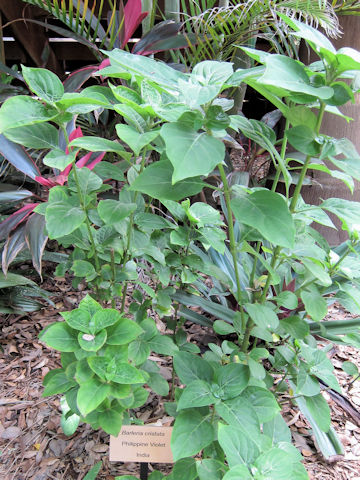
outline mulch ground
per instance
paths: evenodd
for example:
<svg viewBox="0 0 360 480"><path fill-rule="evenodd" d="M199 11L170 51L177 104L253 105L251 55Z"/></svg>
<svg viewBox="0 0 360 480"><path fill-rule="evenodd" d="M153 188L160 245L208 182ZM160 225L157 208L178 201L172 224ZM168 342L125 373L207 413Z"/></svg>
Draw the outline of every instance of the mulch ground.
<svg viewBox="0 0 360 480"><path fill-rule="evenodd" d="M37 336L44 327L58 319L58 312L74 308L83 296L84 292L74 292L65 280L58 280L54 284L47 280L43 288L54 292L55 309L47 307L40 311L20 316L10 315L1 319L0 332L2 351L0 351L0 479L5 480L81 480L95 463L102 461L103 465L97 479L114 480L115 476L127 474L139 476L139 464L108 461L109 435L101 431L93 431L88 425L81 425L73 436L67 437L63 434L60 425L60 411L59 396L42 398L42 379L50 369L59 367L59 355L39 342ZM360 480L360 425L327 395L326 397L332 410L332 423L344 446L345 454L332 463L326 463L317 449L306 421L293 407L290 402L285 403L284 416L292 431L295 444L301 450L310 479ZM347 359L360 366L360 353L355 348L338 346L331 351L333 364L344 395L349 399L355 409L360 408L360 381L351 382L351 378L341 370L341 364ZM157 397L151 394L146 408L138 409L137 416L146 423L153 423L160 420L167 426L170 421ZM211 333L198 326L189 324L188 333L189 341L207 343L214 340ZM335 304L329 311L329 319L343 318L348 314ZM166 378L171 376L167 358L154 357L159 363ZM150 465L150 469L156 468L166 473L169 469L168 465Z"/></svg>

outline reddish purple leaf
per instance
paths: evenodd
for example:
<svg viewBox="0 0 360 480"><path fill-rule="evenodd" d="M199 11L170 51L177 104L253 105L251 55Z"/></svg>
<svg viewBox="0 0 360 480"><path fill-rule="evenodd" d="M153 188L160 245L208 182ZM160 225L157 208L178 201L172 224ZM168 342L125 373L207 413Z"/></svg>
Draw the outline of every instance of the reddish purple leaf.
<svg viewBox="0 0 360 480"><path fill-rule="evenodd" d="M42 176L36 176L35 179L38 183L48 188L51 188L57 185L57 182L54 182L50 177L49 179Z"/></svg>
<svg viewBox="0 0 360 480"><path fill-rule="evenodd" d="M125 25L123 41L122 40L121 48L123 48L127 43L142 21L148 14L148 12L142 12L142 4L141 0L128 0L125 6L124 11L124 21Z"/></svg>
<svg viewBox="0 0 360 480"><path fill-rule="evenodd" d="M8 268L10 264L22 250L26 247L25 234L25 226L20 226L22 227L17 228L12 236L8 238L4 246L2 254L2 269L4 274L7 275Z"/></svg>
<svg viewBox="0 0 360 480"><path fill-rule="evenodd" d="M10 233L13 230L22 222L26 219L38 204L39 203L31 203L27 204L16 212L0 223L0 240L6 238Z"/></svg>
<svg viewBox="0 0 360 480"><path fill-rule="evenodd" d="M26 152L24 148L17 144L9 140L1 134L0 137L0 152L6 159L10 163L17 169L22 172L29 177L33 179L40 174L39 169L31 158Z"/></svg>
<svg viewBox="0 0 360 480"><path fill-rule="evenodd" d="M28 220L26 224L25 231L25 238L26 242L31 254L32 258L32 262L34 267L39 274L41 279L42 260L42 256L47 242L48 237L45 233L45 216L34 213Z"/></svg>
<svg viewBox="0 0 360 480"><path fill-rule="evenodd" d="M90 169L91 171L95 166L95 165L101 161L105 155L106 152L101 152L98 156L98 152L94 153L95 152L89 152L76 163L76 166L79 168L86 167Z"/></svg>
<svg viewBox="0 0 360 480"><path fill-rule="evenodd" d="M63 83L65 92L75 92L80 89L80 88L86 81L92 77L94 73L98 71L99 67L97 64L92 66L88 66L75 71L69 75Z"/></svg>

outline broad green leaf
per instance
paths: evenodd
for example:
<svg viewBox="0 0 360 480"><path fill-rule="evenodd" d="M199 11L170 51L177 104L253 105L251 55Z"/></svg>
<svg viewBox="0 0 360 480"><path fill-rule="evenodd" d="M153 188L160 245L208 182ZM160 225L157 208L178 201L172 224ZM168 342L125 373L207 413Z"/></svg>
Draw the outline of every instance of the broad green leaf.
<svg viewBox="0 0 360 480"><path fill-rule="evenodd" d="M86 219L86 214L81 208L74 206L69 201L62 201L49 204L46 209L45 217L46 219L46 227L50 238L54 239L62 237L71 233L79 227Z"/></svg>
<svg viewBox="0 0 360 480"><path fill-rule="evenodd" d="M185 478L188 480L195 480L197 476L196 461L192 458L183 458L175 462L172 472L172 480L184 480Z"/></svg>
<svg viewBox="0 0 360 480"><path fill-rule="evenodd" d="M215 225L223 225L223 222L220 217L220 212L209 205L201 202L194 202L188 210L189 221L190 220L194 222L201 227L205 226L206 224Z"/></svg>
<svg viewBox="0 0 360 480"><path fill-rule="evenodd" d="M0 288L4 288L17 286L22 285L29 285L36 286L35 282L21 275L16 274L12 273L7 273L6 277L5 275L1 270L0 272Z"/></svg>
<svg viewBox="0 0 360 480"><path fill-rule="evenodd" d="M286 135L290 144L297 150L302 153L309 155L315 156L319 155L321 149L321 145L316 141L316 136L314 130L308 126L304 125L298 125L286 131Z"/></svg>
<svg viewBox="0 0 360 480"><path fill-rule="evenodd" d="M147 381L147 383L152 390L159 395L165 397L168 395L169 391L169 385L167 381L164 377L158 373L149 373L149 378Z"/></svg>
<svg viewBox="0 0 360 480"><path fill-rule="evenodd" d="M199 132L187 127L180 123L167 123L162 126L160 133L165 143L167 156L175 169L172 178L173 185L181 180L202 175L206 176L213 171L218 164L223 162L225 154L225 146L221 141L209 135L205 132Z"/></svg>
<svg viewBox="0 0 360 480"><path fill-rule="evenodd" d="M260 424L271 420L280 410L279 406L274 395L270 391L263 388L253 386L249 386L242 394L243 397L249 401L254 408L258 416Z"/></svg>
<svg viewBox="0 0 360 480"><path fill-rule="evenodd" d="M107 433L114 436L118 436L121 428L122 427L123 415L112 409L108 409L99 413L98 417L98 421L102 429Z"/></svg>
<svg viewBox="0 0 360 480"><path fill-rule="evenodd" d="M245 465L250 464L257 458L260 452L258 446L253 441L250 435L248 435L242 430L235 426L224 425L220 423L218 425L218 440L225 453L228 464L230 468L234 467L237 465L241 464Z"/></svg>
<svg viewBox="0 0 360 480"><path fill-rule="evenodd" d="M250 226L258 230L262 236L274 244L290 248L294 247L295 235L295 229L293 220L285 200L280 194L266 190L261 190L239 198L235 198L230 202L235 216L239 222Z"/></svg>
<svg viewBox="0 0 360 480"><path fill-rule="evenodd" d="M215 432L213 426L208 419L201 414L198 410L192 409L188 409L180 413L176 418L172 433L171 444L173 455L175 461L189 456L196 455L201 450L211 443L214 439Z"/></svg>
<svg viewBox="0 0 360 480"><path fill-rule="evenodd" d="M97 476L97 475L101 469L102 465L102 462L100 461L95 464L85 476L83 479L84 480L95 480Z"/></svg>
<svg viewBox="0 0 360 480"><path fill-rule="evenodd" d="M255 324L262 328L271 330L275 330L279 326L279 322L277 314L271 308L261 304L256 304L246 303L244 306L247 312Z"/></svg>
<svg viewBox="0 0 360 480"><path fill-rule="evenodd" d="M352 48L347 47L343 47L338 50L336 54L337 66L337 72L342 73L346 71L356 70L360 70L360 55L359 51Z"/></svg>
<svg viewBox="0 0 360 480"><path fill-rule="evenodd" d="M226 399L230 399L235 397L239 395L247 386L249 382L250 376L250 372L248 366L237 363L230 363L230 364L223 366L216 371L216 381L220 388L223 393L222 398Z"/></svg>
<svg viewBox="0 0 360 480"><path fill-rule="evenodd" d="M340 220L344 221L350 225L355 225L359 224L360 208L360 203L339 198L329 198L320 204L320 207L332 213L337 216Z"/></svg>
<svg viewBox="0 0 360 480"><path fill-rule="evenodd" d="M124 175L123 170L120 165L115 163L114 164L104 161L99 162L101 163L96 164L92 171L104 180L109 179L111 179L119 181L124 181Z"/></svg>
<svg viewBox="0 0 360 480"><path fill-rule="evenodd" d="M41 102L34 99L32 97L19 95L19 96L8 98L3 104L0 109L0 133L3 133L7 130L13 128L36 124L53 120L58 114L57 110L51 107L45 106Z"/></svg>
<svg viewBox="0 0 360 480"><path fill-rule="evenodd" d="M91 314L87 311L79 308L73 310L70 312L61 312L60 314L65 320L68 325L72 328L80 331L84 333L92 333L90 330Z"/></svg>
<svg viewBox="0 0 360 480"><path fill-rule="evenodd" d="M316 377L308 373L308 369L302 364L299 369L299 372L297 378L297 387L296 391L301 394L307 397L318 395L320 392L320 386L318 381Z"/></svg>
<svg viewBox="0 0 360 480"><path fill-rule="evenodd" d="M81 192L85 195L87 195L95 191L99 190L103 183L101 178L88 168L76 168L75 166L78 181L80 188ZM77 192L77 185L74 176L73 171L69 177L68 184L69 188Z"/></svg>
<svg viewBox="0 0 360 480"><path fill-rule="evenodd" d="M150 349L157 353L159 353L165 355L171 355L175 354L178 350L178 348L175 344L171 338L163 334L159 334L154 337L151 338L148 342Z"/></svg>
<svg viewBox="0 0 360 480"><path fill-rule="evenodd" d="M225 232L219 228L209 227L203 227L198 229L198 231L201 235L200 240L205 247L206 248L212 247L221 254L224 254L225 250L225 241L227 237Z"/></svg>
<svg viewBox="0 0 360 480"><path fill-rule="evenodd" d="M130 342L128 351L129 359L136 365L140 365L146 361L149 356L151 351L147 341L135 340L135 341Z"/></svg>
<svg viewBox="0 0 360 480"><path fill-rule="evenodd" d="M193 77L200 83L204 85L216 85L222 87L233 73L233 68L231 63L227 62L211 61L207 60L196 64L191 73L191 77Z"/></svg>
<svg viewBox="0 0 360 480"><path fill-rule="evenodd" d="M95 377L94 377L87 382L81 385L78 391L77 398L77 405L79 410L84 417L96 409L107 397L109 393L110 389L110 385L103 383Z"/></svg>
<svg viewBox="0 0 360 480"><path fill-rule="evenodd" d="M58 322L51 325L40 333L39 337L41 341L42 341L52 348L59 350L63 352L74 352L80 348L77 339L77 333L72 329L64 322Z"/></svg>
<svg viewBox="0 0 360 480"><path fill-rule="evenodd" d="M140 383L142 384L146 382L146 378L144 376L142 372L133 366L127 363L116 363L116 367L112 373L112 381L116 383L125 384L135 384Z"/></svg>
<svg viewBox="0 0 360 480"><path fill-rule="evenodd" d="M75 413L71 414L67 414L70 412L70 408L67 403L65 396L60 399L61 410L62 408L62 414L60 422L60 425L65 435L70 436L74 434L80 422L80 416Z"/></svg>
<svg viewBox="0 0 360 480"><path fill-rule="evenodd" d="M38 149L54 149L58 148L58 131L54 126L48 123L38 123L33 125L29 125L12 129L6 131L5 136L10 140L16 143L23 145L24 147Z"/></svg>
<svg viewBox="0 0 360 480"><path fill-rule="evenodd" d="M230 469L225 475L222 480L252 480L253 478L248 469L245 465L236 465Z"/></svg>
<svg viewBox="0 0 360 480"><path fill-rule="evenodd" d="M98 356L88 357L83 361L87 362L87 363L91 370L93 372L97 375L103 380L111 380L111 371L109 374L108 370L108 366L110 362L111 361L109 357L104 357L96 355Z"/></svg>
<svg viewBox="0 0 360 480"><path fill-rule="evenodd" d="M254 408L247 399L240 395L238 397L218 403L215 408L219 416L229 424L238 428L245 433L254 438L259 434L260 428L259 420L256 412Z"/></svg>
<svg viewBox="0 0 360 480"><path fill-rule="evenodd" d="M309 333L309 326L307 322L303 319L297 316L290 316L280 320L280 327L284 329L286 333L290 334L293 338L304 339Z"/></svg>
<svg viewBox="0 0 360 480"><path fill-rule="evenodd" d="M182 383L187 385L196 380L203 380L206 382L211 382L213 377L213 370L210 364L205 360L200 357L184 351L176 352L173 359L174 364L174 368L179 378Z"/></svg>
<svg viewBox="0 0 360 480"><path fill-rule="evenodd" d="M323 265L319 262L316 261L312 259L302 258L302 263L306 268L314 277L318 279L318 283L325 286L329 286L332 284L332 280L330 276Z"/></svg>
<svg viewBox="0 0 360 480"><path fill-rule="evenodd" d="M120 201L108 199L109 200L100 200L99 204L97 209L100 217L105 223L109 225L113 225L119 222L130 215L131 213L135 211L137 207L137 203L121 203Z"/></svg>
<svg viewBox="0 0 360 480"><path fill-rule="evenodd" d="M52 72L46 69L40 68L30 68L22 65L22 73L27 84L32 92L42 99L49 103L53 103L59 101L64 94L64 88L62 83L58 77Z"/></svg>
<svg viewBox="0 0 360 480"><path fill-rule="evenodd" d="M268 478L272 480L289 480L289 470L292 471L292 460L289 454L283 450L279 448L274 447L269 450L261 454L256 460L254 464L259 470L263 476L263 478Z"/></svg>
<svg viewBox="0 0 360 480"><path fill-rule="evenodd" d="M70 164L74 163L76 155L76 152L67 153L62 150L58 148L53 148L43 159L43 163L48 166L57 169L61 171L65 169Z"/></svg>
<svg viewBox="0 0 360 480"><path fill-rule="evenodd" d="M89 151L95 152L102 151L108 152L112 152L116 153L123 158L128 160L131 158L131 154L125 151L124 149L118 142L99 137L88 136L84 136L75 139L70 143L70 147L79 147Z"/></svg>
<svg viewBox="0 0 360 480"><path fill-rule="evenodd" d="M285 90L292 93L302 93L323 99L330 98L333 94L333 90L329 87L315 87L310 84L310 80L306 72L304 65L292 58L282 55L276 54L265 58L265 72L258 80L263 84L268 85Z"/></svg>
<svg viewBox="0 0 360 480"><path fill-rule="evenodd" d="M57 394L66 392L71 388L77 385L74 380L68 378L68 377L63 369L55 369L56 374L52 375L50 379L46 384L43 392L43 396L49 396Z"/></svg>
<svg viewBox="0 0 360 480"><path fill-rule="evenodd" d="M84 334L83 332L79 332L78 337L78 341L82 349L86 351L98 351L104 344L107 338L107 334L106 330L101 330L98 334L94 335L86 333Z"/></svg>
<svg viewBox="0 0 360 480"><path fill-rule="evenodd" d="M162 160L154 163L144 169L144 170L135 180L131 185L130 190L139 191L157 199L160 199L176 201L181 200L186 197L190 197L200 192L203 188L204 184L199 177L185 180L178 182L174 185L172 183L173 168L170 162L166 160Z"/></svg>
<svg viewBox="0 0 360 480"><path fill-rule="evenodd" d="M118 104L113 107L115 111L124 117L125 122L136 129L140 134L144 133L147 129L147 124L145 120L142 115L144 114L142 107L138 107L134 105L130 106L131 105ZM143 111L140 115L139 111Z"/></svg>
<svg viewBox="0 0 360 480"><path fill-rule="evenodd" d="M342 363L342 367L341 367L345 373L346 372L349 375L354 376L358 375L359 371L358 372L358 367L353 363L349 361L346 361Z"/></svg>
<svg viewBox="0 0 360 480"><path fill-rule="evenodd" d="M202 380L193 380L185 389L182 394L178 403L177 410L181 410L186 408L199 407L210 405L216 402L216 398L214 396L211 391L211 385Z"/></svg>
<svg viewBox="0 0 360 480"><path fill-rule="evenodd" d="M92 318L90 323L90 327L93 328L93 333L96 333L103 329L113 325L121 319L121 314L115 309L106 308L108 309L104 309L97 311Z"/></svg>
<svg viewBox="0 0 360 480"><path fill-rule="evenodd" d="M272 443L274 446L281 442L286 442L291 443L291 432L280 412L273 418L273 419L263 424L263 433L272 439Z"/></svg>
<svg viewBox="0 0 360 480"><path fill-rule="evenodd" d="M314 289L310 291L302 291L300 295L303 302L305 306L305 309L308 315L315 321L320 321L324 318L327 313L328 308L326 300L322 296L319 292Z"/></svg>
<svg viewBox="0 0 360 480"><path fill-rule="evenodd" d="M226 467L225 467L224 463L212 458L201 460L196 462L196 466L198 475L200 480L221 480L223 477L224 471Z"/></svg>
<svg viewBox="0 0 360 480"><path fill-rule="evenodd" d="M96 272L94 267L90 262L82 260L75 260L72 265L71 269L74 273L75 276L82 277L86 277L87 281L89 281L96 277Z"/></svg>
<svg viewBox="0 0 360 480"><path fill-rule="evenodd" d="M116 324L112 326L107 329L108 336L107 337L107 344L112 345L123 345L131 342L137 338L143 331L139 325L133 321L125 318L121 318Z"/></svg>
<svg viewBox="0 0 360 480"><path fill-rule="evenodd" d="M128 144L137 157L140 153L140 152L144 147L149 146L152 148L150 144L159 134L159 131L154 131L146 132L142 134L138 133L134 128L128 125L122 124L117 124L116 127L116 131L119 138L127 144Z"/></svg>
<svg viewBox="0 0 360 480"><path fill-rule="evenodd" d="M328 432L330 427L331 419L330 407L327 402L324 398L320 392L318 395L311 396L309 397L305 397L305 401L308 409L319 427L323 432Z"/></svg>

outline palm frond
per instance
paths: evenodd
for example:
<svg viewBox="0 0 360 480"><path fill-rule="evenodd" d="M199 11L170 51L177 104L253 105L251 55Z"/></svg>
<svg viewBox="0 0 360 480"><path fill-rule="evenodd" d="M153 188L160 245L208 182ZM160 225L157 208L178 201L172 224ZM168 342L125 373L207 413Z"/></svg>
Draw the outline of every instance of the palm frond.
<svg viewBox="0 0 360 480"><path fill-rule="evenodd" d="M196 48L197 50L196 58L207 59L209 50L213 52L212 58L219 60L234 60L236 45L245 44L255 37L262 37L267 39L276 51L293 52L294 44L286 34L286 27L276 14L281 13L305 22L315 27L322 27L330 36L337 36L340 32L339 23L333 7L327 0L249 0L242 2L231 0L226 7L212 7L202 11L195 0L190 0L189 12L197 15L188 16L187 10L183 16L185 29L196 33L200 39L206 38L206 40L200 40ZM194 53L189 51L187 61L193 65L192 57Z"/></svg>

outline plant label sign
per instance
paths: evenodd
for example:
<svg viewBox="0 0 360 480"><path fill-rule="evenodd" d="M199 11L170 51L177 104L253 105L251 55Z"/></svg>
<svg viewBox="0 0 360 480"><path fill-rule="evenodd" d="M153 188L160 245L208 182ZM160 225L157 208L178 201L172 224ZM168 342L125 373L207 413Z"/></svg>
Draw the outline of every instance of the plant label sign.
<svg viewBox="0 0 360 480"><path fill-rule="evenodd" d="M117 437L110 436L110 461L135 462L164 463L174 463L170 444L172 431L172 427L141 426L135 425L124 425Z"/></svg>

